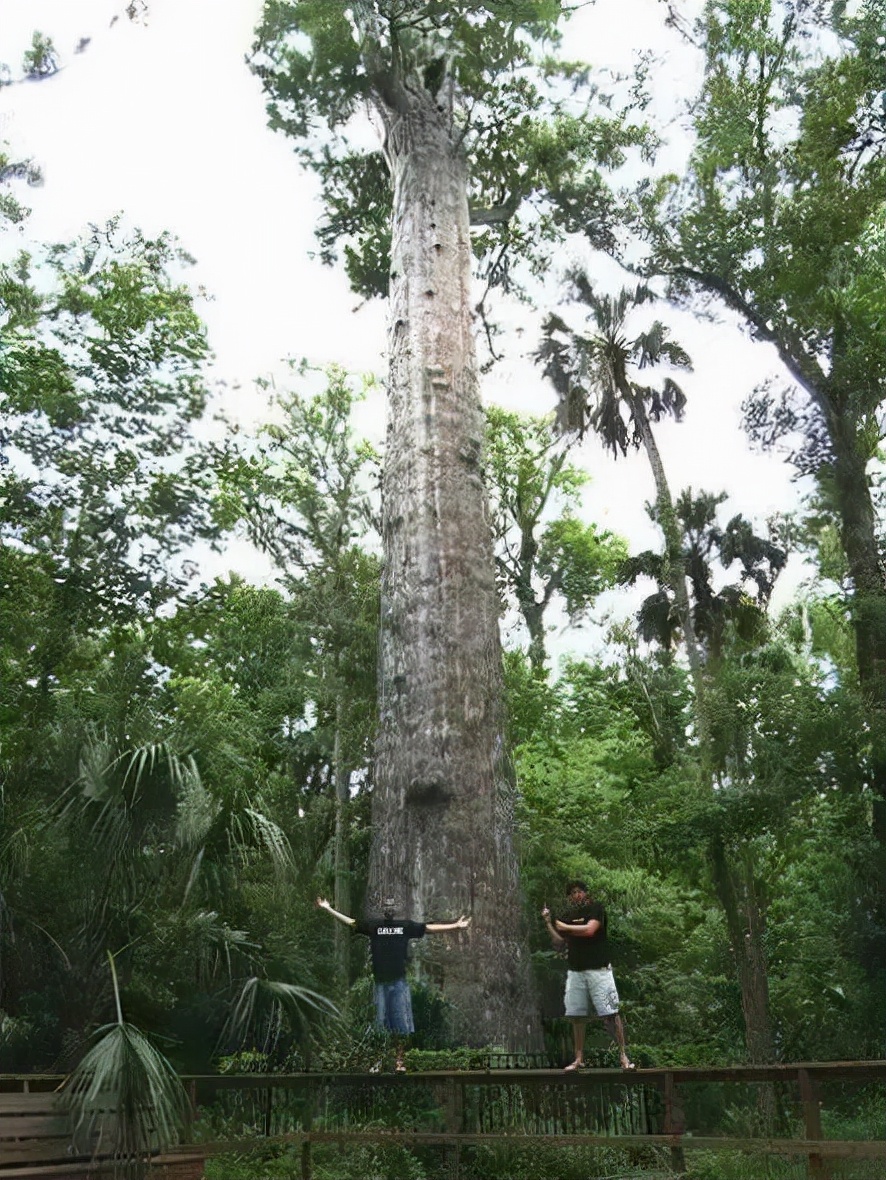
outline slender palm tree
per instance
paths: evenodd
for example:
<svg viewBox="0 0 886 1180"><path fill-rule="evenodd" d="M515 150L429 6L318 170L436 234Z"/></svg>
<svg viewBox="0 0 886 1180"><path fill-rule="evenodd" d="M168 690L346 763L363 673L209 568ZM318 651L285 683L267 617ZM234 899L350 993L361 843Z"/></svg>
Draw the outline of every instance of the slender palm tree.
<svg viewBox="0 0 886 1180"><path fill-rule="evenodd" d="M684 637L696 699L700 738L705 736L703 661L694 623L687 581L681 531L652 424L667 416L681 420L686 401L682 388L667 374L659 387L636 380L637 372L662 364L688 372L692 362L682 346L669 339L667 327L658 320L632 338L628 333L627 322L630 312L656 298L648 287L641 285L634 290L622 289L616 297L598 294L583 271L572 271L568 278L570 295L587 308L588 331L575 331L557 314L547 316L537 356L559 396L558 420L561 430L583 436L589 428L616 457L642 446L647 456L656 486L656 515L665 536L665 580L673 595L675 617Z"/></svg>
<svg viewBox="0 0 886 1180"><path fill-rule="evenodd" d="M668 339L668 330L659 320L632 338L626 324L630 312L656 297L645 285L612 297L598 295L582 271L570 274L570 292L576 300L587 307L589 332L574 331L560 316L550 315L545 322L543 340L537 355L559 395L560 429L583 434L590 428L616 457L642 445L648 458L656 488L656 517L665 537L665 549L660 568L662 581L672 594L676 624L683 634L694 689L702 784L712 785L714 776L712 732L709 718L706 667L698 632L706 622L698 596L694 612L688 579L698 570L697 552L683 540L693 505L687 495L675 506L651 424L668 415L679 421L685 406L685 394L669 375L658 388L635 379L639 370L662 364L686 371L692 362L680 345ZM754 888L753 866L747 855L737 863L731 860L721 835L717 832L708 840L708 856L714 884L731 932L745 1018L748 1049L752 1060L771 1060L774 1054L761 917ZM692 580L696 591L704 590L696 578Z"/></svg>

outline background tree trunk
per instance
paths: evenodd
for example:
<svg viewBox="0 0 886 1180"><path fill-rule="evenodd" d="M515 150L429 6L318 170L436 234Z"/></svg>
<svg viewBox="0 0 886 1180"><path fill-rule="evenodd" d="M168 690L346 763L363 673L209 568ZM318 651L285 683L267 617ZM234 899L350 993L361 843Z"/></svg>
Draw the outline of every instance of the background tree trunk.
<svg viewBox="0 0 886 1180"><path fill-rule="evenodd" d="M397 109L378 103L385 122L394 196L389 342L389 410L383 493L383 549L379 722L368 905L374 908L388 891L400 896L408 914L418 919L448 920L465 911L474 918L470 932L434 937L421 949L423 968L455 1007L456 1034L469 1043L525 1048L538 1043L538 1023L521 915L517 859L513 841L515 783L505 744L498 598L485 492L480 475L483 432L470 297L470 241L465 168L447 118L428 93L408 91L400 94Z"/></svg>
<svg viewBox="0 0 886 1180"><path fill-rule="evenodd" d="M752 864L747 860L739 866L731 864L722 837L714 836L709 846L713 880L716 891L724 910L741 994L748 1058L753 1064L773 1062L775 1055L774 1040L771 1023L768 984L768 968L763 940L764 920L757 896Z"/></svg>
<svg viewBox="0 0 886 1180"><path fill-rule="evenodd" d="M850 604L855 640L859 683L870 725L870 783L872 791L872 825L879 851L879 871L881 882L886 882L886 570L879 551L875 513L867 470L867 460L859 444L857 424L850 415L837 413L832 416L831 438L834 448L834 481L840 520L841 539L853 588Z"/></svg>
<svg viewBox="0 0 886 1180"><path fill-rule="evenodd" d="M334 864L334 907L341 913L350 914L351 900L351 875L349 834L350 772L344 765L342 750L342 706L340 696L336 703L336 727L334 739L333 770L335 797ZM335 922L335 953L337 970L346 988L350 981L350 950L353 936L350 929Z"/></svg>
<svg viewBox="0 0 886 1180"><path fill-rule="evenodd" d="M665 539L665 576L674 594L677 614L683 634L695 697L695 712L698 729L699 745L705 775L710 775L710 740L703 658L694 623L682 551L682 539L664 466L641 395L635 393L625 386L623 393L638 429L654 479L659 520Z"/></svg>

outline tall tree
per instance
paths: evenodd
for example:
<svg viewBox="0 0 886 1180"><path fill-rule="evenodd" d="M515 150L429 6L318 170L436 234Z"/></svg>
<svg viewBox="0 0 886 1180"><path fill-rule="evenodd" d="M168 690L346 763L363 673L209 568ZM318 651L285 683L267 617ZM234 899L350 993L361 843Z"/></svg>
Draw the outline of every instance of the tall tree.
<svg viewBox="0 0 886 1180"><path fill-rule="evenodd" d="M693 687L702 801L710 797L723 763L718 757L717 665L722 655L727 614L734 624L758 620L784 556L779 549L755 537L746 522L736 516L722 532L713 521L718 497L702 497L698 504L686 493L675 502L651 425L665 414L681 417L686 397L669 375L659 387L641 383L637 376L643 368L665 362L680 369L689 369L689 358L660 322L630 338L627 323L629 311L654 297L645 286L610 297L598 295L582 273L573 276L572 291L588 309L589 332L574 331L558 314L548 317L539 356L559 395L561 420L565 429L594 429L612 454L625 454L630 446L644 447L657 489L653 514L664 534L663 555L643 554L627 563L624 572L630 580L641 574L658 576L659 588L641 607L640 622L645 639L658 639L666 650L679 633L685 645ZM763 937L764 923L752 860L727 844L719 826L710 826L705 852L732 938L733 953L742 999L748 1053L753 1061L771 1060L774 1053ZM708 558L715 547L727 565L739 559L744 574L741 583L714 594ZM753 601L744 588L750 582L757 588Z"/></svg>
<svg viewBox="0 0 886 1180"><path fill-rule="evenodd" d="M628 553L623 541L606 530L599 532L594 524L586 524L574 515L581 488L590 480L588 474L568 462L569 444L555 426L553 418L526 417L495 407L487 408L486 472L489 481L497 567L502 590L512 595L529 634L528 655L534 674L544 677L546 670L545 615L556 595L562 599L571 622L576 623L585 616L600 593L614 583L617 569Z"/></svg>
<svg viewBox="0 0 886 1180"><path fill-rule="evenodd" d="M683 565L691 592L692 624L703 656L705 721L702 773L706 789L701 807L708 810L700 825L714 888L725 917L741 995L747 1052L751 1061L771 1061L777 1053L770 1010L765 934L766 906L760 871L749 838L762 811L771 823L770 813L757 797L743 815L749 794L763 797L775 786L771 762L757 756L768 735L760 733L759 697L772 690L765 661L755 653L768 642L767 603L787 555L768 539L757 537L748 521L736 514L723 529L716 522L716 510L725 497L702 494L696 497L684 491L673 506L684 552ZM638 613L642 637L669 646L673 636L665 599L660 591L647 599ZM627 562L626 572L631 578L640 573L656 575L663 589L668 586L665 561L647 552ZM715 590L715 558L718 574L738 564L738 579ZM710 808L706 800L728 798L726 805ZM783 691L786 661L780 661L781 680L776 691ZM795 790L808 789L808 780L798 775ZM777 811L784 797L778 795L769 805ZM744 657L751 669L742 668L740 657Z"/></svg>
<svg viewBox="0 0 886 1180"><path fill-rule="evenodd" d="M475 921L455 952L440 952L430 968L456 1006L462 1034L473 1042L523 1044L534 1039L536 1024L520 917L517 862L513 841L514 780L506 751L494 565L481 471L483 432L471 297L470 196L486 233L486 254L516 238L528 247L534 236L513 218L523 198L539 191L551 176L594 179L598 158L612 162L638 135L617 120L605 120L611 135L601 137L599 120L561 117L552 125L534 117L543 103L544 75L532 68L533 42L553 37L564 6L557 0L475 3L405 0L275 0L266 6L254 63L272 97L272 122L303 140L324 123L334 138L303 147L303 158L320 172L330 204L326 226L331 244L350 233L345 249L352 281L364 292L387 291L390 300L388 426L383 494L383 569L380 698L370 899L393 889L417 915L469 910ZM351 150L342 132L365 103L381 135L381 152ZM508 274L500 252L496 274Z"/></svg>
<svg viewBox="0 0 886 1180"><path fill-rule="evenodd" d="M817 476L825 503L835 519L846 558L846 592L855 632L857 673L868 712L871 741L866 759L873 806L873 826L886 859L886 569L882 559L883 529L872 495L873 463L882 435L882 407L886 392L883 202L886 185L886 123L882 97L886 54L883 42L886 8L882 0L868 0L857 6L709 0L703 15L704 81L692 119L697 141L686 175L646 187L640 206L644 235L651 246L642 268L669 277L672 295L693 301L717 301L739 315L755 338L773 344L794 386L782 400L765 391L750 406L752 429L763 442L797 432L803 443L793 451L801 469Z"/></svg>
<svg viewBox="0 0 886 1180"><path fill-rule="evenodd" d="M377 472L377 459L370 445L353 438L352 412L358 398L345 371L333 366L325 373L325 388L318 394L283 393L273 400L277 420L262 429L258 445L227 443L221 462L222 498L232 519L244 517L250 538L275 560L291 599L292 616L305 638L303 659L311 675L318 730L329 734L328 751L335 802L334 903L339 912L352 912L352 878L349 838L352 772L367 769L369 734L375 721L374 696L376 688L379 571L377 557L361 549L358 543L375 525L371 491ZM347 978L351 941L348 930L336 923L337 962ZM302 366L301 381L309 380L309 371Z"/></svg>
<svg viewBox="0 0 886 1180"><path fill-rule="evenodd" d="M672 596L674 612L683 635L696 696L696 711L703 748L706 722L703 658L695 631L687 585L681 534L674 510L673 498L651 423L667 416L682 418L686 396L671 376L665 376L659 388L639 382L638 371L652 365L665 365L686 371L692 364L683 347L668 338L668 329L658 320L630 339L627 323L630 312L655 298L650 288L641 285L632 292L624 288L617 296L600 295L582 271L571 274L570 293L586 310L588 330L574 330L557 313L546 317L538 358L559 395L558 414L562 430L582 433L590 427L614 456L626 455L630 448L644 448L656 487L656 515L665 537L665 593Z"/></svg>

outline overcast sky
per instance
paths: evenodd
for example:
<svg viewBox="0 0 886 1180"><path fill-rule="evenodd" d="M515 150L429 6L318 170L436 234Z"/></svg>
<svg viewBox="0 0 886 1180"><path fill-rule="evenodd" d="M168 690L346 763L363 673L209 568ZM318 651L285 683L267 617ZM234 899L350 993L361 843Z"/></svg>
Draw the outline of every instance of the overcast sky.
<svg viewBox="0 0 886 1180"><path fill-rule="evenodd" d="M378 301L361 305L338 272L312 259L317 207L313 180L298 168L289 141L267 129L260 87L243 63L261 7L259 0L149 0L146 16L131 21L121 0L0 0L0 59L16 74L35 28L53 37L64 68L46 81L20 83L0 89L0 137L41 166L45 183L26 195L33 212L25 231L7 231L4 255L21 232L43 239L63 240L121 211L148 234L171 229L197 261L191 279L212 297L200 308L210 330L219 375L238 386L230 406L247 420L262 412L263 404L250 382L255 376L270 373L285 355L341 364L358 372L384 373L384 306ZM690 400L684 424L662 424L658 436L673 486L731 493L724 513L742 512L758 521L797 503L789 469L776 459L751 454L740 428L740 403L759 381L778 368L771 348L748 342L735 323L703 324L666 307L660 313L693 357L696 371L682 382ZM598 0L575 15L569 27L568 53L614 71L630 68L636 52L647 46L658 52L656 114L667 124L676 157L686 146L677 119L697 65L693 51L665 29L662 0ZM593 474L583 510L589 518L625 534L635 549L659 544L643 506L655 493L644 459L613 462L587 443L577 456ZM544 413L554 402L525 355L538 343L530 331L508 341L509 360L484 380L484 397L512 408ZM605 283L619 282L613 268L600 263L598 278ZM376 406L366 420L370 428L383 420Z"/></svg>

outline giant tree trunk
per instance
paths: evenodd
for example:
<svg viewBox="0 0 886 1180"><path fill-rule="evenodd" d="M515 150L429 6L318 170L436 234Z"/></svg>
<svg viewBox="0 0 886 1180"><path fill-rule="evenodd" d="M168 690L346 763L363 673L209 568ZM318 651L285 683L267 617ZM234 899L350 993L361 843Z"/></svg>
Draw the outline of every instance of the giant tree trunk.
<svg viewBox="0 0 886 1180"><path fill-rule="evenodd" d="M853 588L850 606L855 639L859 682L871 735L869 767L872 792L873 831L879 845L881 881L886 879L886 569L879 552L875 513L867 471L866 455L858 442L859 425L852 415L844 411L832 413L829 423L834 452L834 481L839 514L841 539Z"/></svg>
<svg viewBox="0 0 886 1180"><path fill-rule="evenodd" d="M537 1017L521 920L517 860L513 841L515 784L505 745L498 600L486 499L480 473L483 432L471 308L469 222L465 168L448 118L427 91L401 91L395 108L378 98L394 190L389 340L389 406L383 494L383 547L379 718L368 906L375 906L388 891L401 897L409 917L445 921L467 912L474 919L470 932L431 936L421 948L422 968L454 1005L458 1035L470 1043L527 1047L538 1041Z"/></svg>

